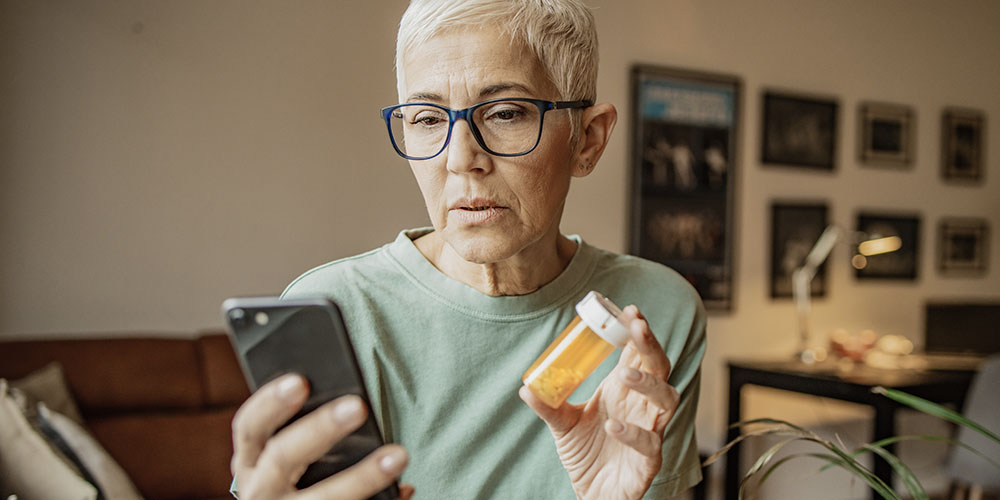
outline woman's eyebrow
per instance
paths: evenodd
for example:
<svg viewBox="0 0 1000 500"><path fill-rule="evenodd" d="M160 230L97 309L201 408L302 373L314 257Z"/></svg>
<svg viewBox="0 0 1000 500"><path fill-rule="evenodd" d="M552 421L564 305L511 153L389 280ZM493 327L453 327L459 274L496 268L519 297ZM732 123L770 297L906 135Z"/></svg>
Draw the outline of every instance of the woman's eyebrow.
<svg viewBox="0 0 1000 500"><path fill-rule="evenodd" d="M480 90L478 97L482 99L493 96L504 91L513 90L526 94L530 94L532 92L525 85L512 82L503 82L501 83L489 85Z"/></svg>
<svg viewBox="0 0 1000 500"><path fill-rule="evenodd" d="M412 94L408 97L406 102L439 102L442 100L440 95L435 93L427 92L419 92Z"/></svg>
<svg viewBox="0 0 1000 500"><path fill-rule="evenodd" d="M502 82L495 84L487 85L480 90L477 97L479 99L486 99L500 93L513 90L526 95L531 95L531 90L523 84L511 82ZM441 94L430 92L419 91L409 95L406 102L443 102Z"/></svg>

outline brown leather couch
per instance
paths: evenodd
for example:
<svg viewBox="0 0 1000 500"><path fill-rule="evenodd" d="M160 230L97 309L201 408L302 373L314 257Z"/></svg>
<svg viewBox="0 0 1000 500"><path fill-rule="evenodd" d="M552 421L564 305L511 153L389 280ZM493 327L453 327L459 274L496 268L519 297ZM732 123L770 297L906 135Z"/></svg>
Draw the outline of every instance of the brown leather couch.
<svg viewBox="0 0 1000 500"><path fill-rule="evenodd" d="M0 341L0 378L17 379L53 361L61 362L70 390L80 408L87 427L124 470L147 499L215 499L232 498L228 493L231 478L229 464L232 451L230 424L235 411L249 393L230 343L224 332L207 332L196 338L175 338L142 336L54 340Z"/></svg>

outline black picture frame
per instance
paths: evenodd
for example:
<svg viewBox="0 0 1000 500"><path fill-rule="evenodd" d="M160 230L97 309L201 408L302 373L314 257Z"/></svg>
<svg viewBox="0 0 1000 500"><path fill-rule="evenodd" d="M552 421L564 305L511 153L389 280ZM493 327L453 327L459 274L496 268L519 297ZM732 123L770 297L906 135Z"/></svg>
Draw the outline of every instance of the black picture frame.
<svg viewBox="0 0 1000 500"><path fill-rule="evenodd" d="M915 113L912 107L899 104L876 102L862 102L858 107L860 137L859 144L859 160L863 165L906 168L912 167L914 160Z"/></svg>
<svg viewBox="0 0 1000 500"><path fill-rule="evenodd" d="M947 181L963 183L979 183L983 181L984 161L984 141L985 115L981 111L961 108L946 108L942 116L942 177Z"/></svg>
<svg viewBox="0 0 1000 500"><path fill-rule="evenodd" d="M766 165L777 165L801 167L831 171L835 170L838 127L838 105L837 99L774 91L765 91L763 95L762 163Z"/></svg>
<svg viewBox="0 0 1000 500"><path fill-rule="evenodd" d="M872 279L911 281L917 280L920 260L920 234L921 219L919 214L868 212L860 212L857 217L857 229L860 239L871 239L895 236L899 236L901 245L899 249L892 252L864 257L852 252L852 265L855 269L855 277L861 280Z"/></svg>
<svg viewBox="0 0 1000 500"><path fill-rule="evenodd" d="M633 65L630 73L632 108L631 196L629 251L635 255L665 264L680 273L696 288L708 311L730 311L733 303L734 180L738 158L739 123L742 83L736 76L650 65Z"/></svg>
<svg viewBox="0 0 1000 500"><path fill-rule="evenodd" d="M941 275L964 277L984 275L987 271L990 257L989 242L990 234L988 221L984 218L962 217L948 217L941 219L938 228L938 269Z"/></svg>
<svg viewBox="0 0 1000 500"><path fill-rule="evenodd" d="M800 202L776 201L771 203L770 295L772 299L793 298L792 275L795 270L803 265L806 257L829 223L829 209L826 201ZM826 293L826 262L818 268L811 284L810 297L824 297Z"/></svg>

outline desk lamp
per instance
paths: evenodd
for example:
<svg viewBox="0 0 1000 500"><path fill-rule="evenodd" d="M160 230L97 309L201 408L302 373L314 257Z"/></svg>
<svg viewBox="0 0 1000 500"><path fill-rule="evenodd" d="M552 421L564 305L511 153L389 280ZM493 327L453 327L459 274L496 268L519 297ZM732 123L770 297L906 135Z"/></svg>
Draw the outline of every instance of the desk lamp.
<svg viewBox="0 0 1000 500"><path fill-rule="evenodd" d="M852 265L859 269L866 267L868 256L892 252L901 248L901 240L899 236L874 237L859 231L849 232L830 224L823 232L814 245L805 259L803 265L794 271L792 277L792 287L797 311L800 342L796 357L804 363L812 363L817 361L817 353L808 346L809 334L808 314L811 307L811 283L819 267L828 257L836 243L849 235L857 245L857 252L852 258Z"/></svg>

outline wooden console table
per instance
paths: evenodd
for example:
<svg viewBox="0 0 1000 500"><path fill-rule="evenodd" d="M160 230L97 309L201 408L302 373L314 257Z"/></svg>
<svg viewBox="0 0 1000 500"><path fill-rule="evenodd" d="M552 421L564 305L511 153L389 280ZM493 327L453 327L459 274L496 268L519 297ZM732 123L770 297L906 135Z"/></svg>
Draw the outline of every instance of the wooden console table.
<svg viewBox="0 0 1000 500"><path fill-rule="evenodd" d="M747 384L762 386L868 405L875 409L873 441L896 435L895 417L900 405L887 397L872 393L871 389L878 386L896 389L939 403L949 403L961 408L972 378L975 372L970 370L935 371L927 370L884 370L858 365L849 371L838 370L835 363L804 364L794 360L772 361L731 360L728 364L729 376L728 425L741 421L741 389ZM740 460L740 446L736 445L727 452L725 474L725 499L737 500L741 473ZM892 486L892 467L879 457L874 457L874 474ZM726 427L727 442L739 436L739 429ZM872 489L872 498L878 500L878 495ZM889 451L894 452L894 446L886 446Z"/></svg>

